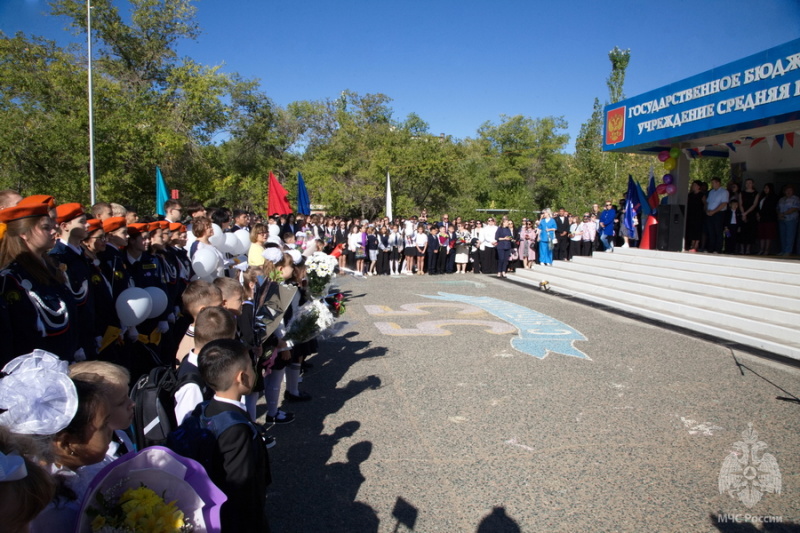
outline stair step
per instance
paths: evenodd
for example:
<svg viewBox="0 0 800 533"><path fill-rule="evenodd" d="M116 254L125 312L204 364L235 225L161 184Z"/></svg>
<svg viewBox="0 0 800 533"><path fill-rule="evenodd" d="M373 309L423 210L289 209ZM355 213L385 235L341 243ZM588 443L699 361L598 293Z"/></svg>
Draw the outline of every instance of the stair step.
<svg viewBox="0 0 800 533"><path fill-rule="evenodd" d="M800 323L800 315L791 325L781 324L763 320L762 315L744 316L731 314L729 309L710 308L698 306L696 302L688 303L660 299L655 295L651 296L618 288L560 277L554 269L548 269L552 275L543 276L538 271L536 276L520 271L516 274L510 274L508 278L537 287L542 278L550 282L550 290L560 293L600 302L615 308L624 309L633 313L649 317L656 315L680 317L682 322L689 324L683 327L707 333L708 329L729 331L738 338L748 336L769 339L791 345L796 343L798 350L797 355L800 359L800 337L795 324Z"/></svg>
<svg viewBox="0 0 800 533"><path fill-rule="evenodd" d="M646 270L634 265L612 264L602 261L591 263L573 261L554 263L553 267L549 267L565 278L580 281L590 279L601 283L617 286L630 284L633 292L636 286L653 287L646 292L673 290L679 293L668 298L683 301L687 296L718 299L721 305L748 305L762 308L767 311L777 310L792 313L800 313L800 287L782 284L769 284L772 291L768 298L764 297L765 292L744 288L731 287L731 278L719 277L704 277L702 282L698 281L696 275L689 279L669 268L648 267ZM791 325L795 319L800 321L800 314L796 317L786 317ZM759 310L748 308L741 311L745 313L751 313ZM739 287L745 284L738 282ZM781 286L783 291L777 292Z"/></svg>

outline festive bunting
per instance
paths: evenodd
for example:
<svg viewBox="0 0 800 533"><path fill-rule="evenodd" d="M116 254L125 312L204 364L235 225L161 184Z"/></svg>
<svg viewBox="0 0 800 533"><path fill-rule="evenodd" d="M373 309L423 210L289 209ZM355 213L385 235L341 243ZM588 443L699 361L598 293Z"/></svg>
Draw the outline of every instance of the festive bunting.
<svg viewBox="0 0 800 533"><path fill-rule="evenodd" d="M754 147L762 141L765 140L765 137L760 137L753 140L750 146L752 148Z"/></svg>

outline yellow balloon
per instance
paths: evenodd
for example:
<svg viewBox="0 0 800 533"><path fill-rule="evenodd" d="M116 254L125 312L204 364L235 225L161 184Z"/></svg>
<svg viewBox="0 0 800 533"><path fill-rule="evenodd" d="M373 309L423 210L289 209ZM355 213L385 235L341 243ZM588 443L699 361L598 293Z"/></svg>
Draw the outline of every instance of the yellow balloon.
<svg viewBox="0 0 800 533"><path fill-rule="evenodd" d="M664 168L669 171L673 170L676 166L676 160L671 157L664 161Z"/></svg>

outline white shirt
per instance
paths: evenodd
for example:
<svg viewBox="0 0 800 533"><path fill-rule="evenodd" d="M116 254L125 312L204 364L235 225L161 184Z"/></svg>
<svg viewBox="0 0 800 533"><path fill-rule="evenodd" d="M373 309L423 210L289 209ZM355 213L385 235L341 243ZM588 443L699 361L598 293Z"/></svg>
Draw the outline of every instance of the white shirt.
<svg viewBox="0 0 800 533"><path fill-rule="evenodd" d="M480 229L479 237L481 244L485 247L492 248L495 246L496 234L498 226L494 225L487 225Z"/></svg>
<svg viewBox="0 0 800 533"><path fill-rule="evenodd" d="M359 231L358 233L352 233L348 234L348 250L355 252L358 247L362 246L362 235Z"/></svg>
<svg viewBox="0 0 800 533"><path fill-rule="evenodd" d="M186 416L190 415L198 405L203 402L203 396L201 388L196 383L187 383L175 392L175 412L176 420L179 425L182 423ZM197 367L198 359L197 355L192 349L188 355L188 362Z"/></svg>
<svg viewBox="0 0 800 533"><path fill-rule="evenodd" d="M707 200L706 207L707 211L713 211L723 203L727 204L729 199L728 190L721 187L716 190L712 189L708 191L707 196Z"/></svg>
<svg viewBox="0 0 800 533"><path fill-rule="evenodd" d="M221 397L215 394L213 399L220 402L226 403L237 406L244 411L247 411L245 403L242 401L233 400Z"/></svg>

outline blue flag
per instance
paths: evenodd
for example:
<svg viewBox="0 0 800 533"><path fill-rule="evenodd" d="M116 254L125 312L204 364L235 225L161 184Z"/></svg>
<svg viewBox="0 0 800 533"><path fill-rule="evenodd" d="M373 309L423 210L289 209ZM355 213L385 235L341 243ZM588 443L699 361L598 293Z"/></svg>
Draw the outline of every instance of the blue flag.
<svg viewBox="0 0 800 533"><path fill-rule="evenodd" d="M311 214L310 201L306 187L301 173L298 171L298 185L297 208L297 213L302 214L307 216Z"/></svg>
<svg viewBox="0 0 800 533"><path fill-rule="evenodd" d="M166 184L159 167L157 165L156 170L156 212L158 215L165 216L166 214L164 207L165 202L169 200L169 193Z"/></svg>
<svg viewBox="0 0 800 533"><path fill-rule="evenodd" d="M640 209L641 203L640 205L637 187L631 175L629 175L624 211L624 226L628 229L629 235L634 235L634 218Z"/></svg>
<svg viewBox="0 0 800 533"><path fill-rule="evenodd" d="M648 198L646 195L639 182L636 182L637 191L641 212L641 220L646 221L651 213L651 209L648 202Z"/></svg>

